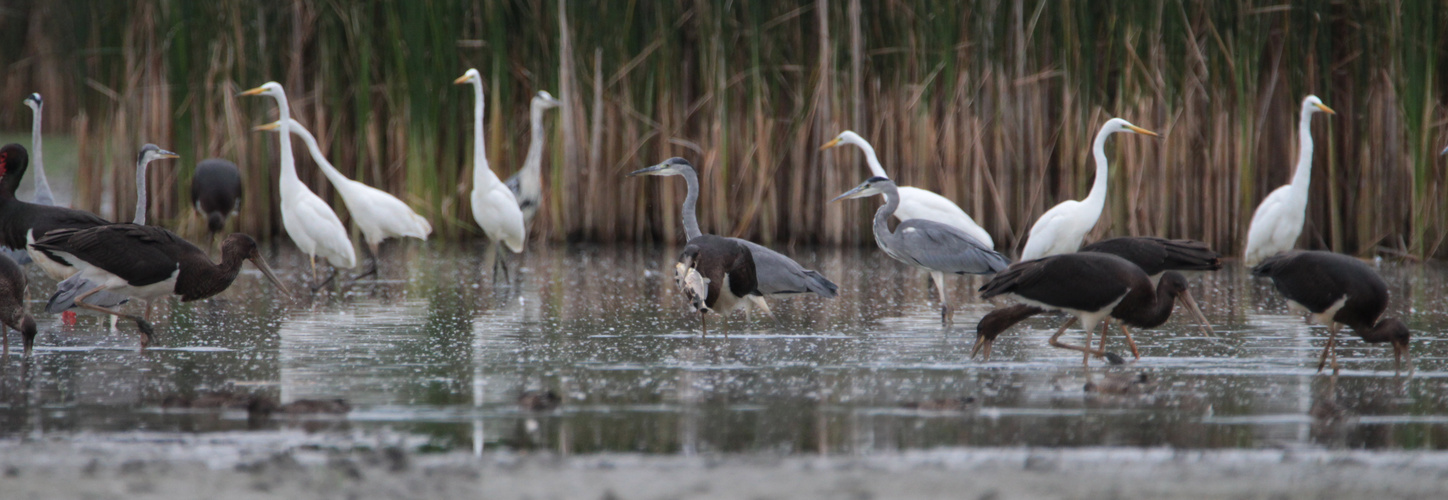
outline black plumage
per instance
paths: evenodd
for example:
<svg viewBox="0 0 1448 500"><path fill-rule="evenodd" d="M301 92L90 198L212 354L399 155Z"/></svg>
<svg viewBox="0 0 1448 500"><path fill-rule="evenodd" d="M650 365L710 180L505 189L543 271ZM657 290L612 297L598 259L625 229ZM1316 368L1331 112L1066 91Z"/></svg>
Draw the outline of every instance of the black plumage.
<svg viewBox="0 0 1448 500"><path fill-rule="evenodd" d="M0 149L0 243L7 247L16 249L27 248L31 238L37 240L52 230L68 228L86 228L109 224L105 219L88 212L62 207L28 203L16 199L15 195L28 164L28 154L24 147L17 144L9 144ZM44 250L35 249L46 259L40 265L53 279L62 280L74 273L69 264Z"/></svg>
<svg viewBox="0 0 1448 500"><path fill-rule="evenodd" d="M1389 342L1394 348L1395 368L1399 369L1405 356L1411 368L1411 357L1408 351L1410 334L1405 324L1396 319L1382 317L1388 305L1389 295L1386 282L1370 267L1356 258L1325 251L1289 251L1267 258L1251 269L1254 276L1270 278L1276 287L1294 306L1312 313L1318 321L1328 326L1329 339L1319 361L1319 371L1323 368L1329 355L1333 358L1334 372L1338 370L1335 351L1336 336L1342 325L1350 326L1356 335L1369 343Z"/></svg>
<svg viewBox="0 0 1448 500"><path fill-rule="evenodd" d="M702 324L705 313L711 310L722 315L746 305L748 296L763 296L759 292L754 260L748 247L732 239L706 234L690 239L677 260L685 271L693 270L707 280L707 292L701 305L696 302L693 306L700 314ZM704 323L704 333L707 334L707 325ZM688 281L681 277L681 282ZM693 293L686 290L686 295Z"/></svg>
<svg viewBox="0 0 1448 500"><path fill-rule="evenodd" d="M8 338L10 329L15 329L22 334L24 355L29 356L32 350L37 331L36 323L26 310L26 303L27 280L24 272L18 264L8 257L0 255L0 324L0 330L3 330L3 351L8 357L9 347Z"/></svg>
<svg viewBox="0 0 1448 500"><path fill-rule="evenodd" d="M191 202L196 211L206 218L209 232L213 236L223 230L227 218L237 207L243 195L243 184L237 166L228 160L213 158L198 162L191 184Z"/></svg>

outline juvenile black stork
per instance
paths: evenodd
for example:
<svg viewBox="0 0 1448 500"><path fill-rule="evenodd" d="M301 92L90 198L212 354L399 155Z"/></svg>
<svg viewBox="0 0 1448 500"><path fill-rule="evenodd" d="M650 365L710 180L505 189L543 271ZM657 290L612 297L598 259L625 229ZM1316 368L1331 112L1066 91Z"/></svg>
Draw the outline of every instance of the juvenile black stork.
<svg viewBox="0 0 1448 500"><path fill-rule="evenodd" d="M1090 350L1089 335L1101 321L1110 316L1132 325L1160 325L1169 317L1176 297L1186 288L1185 278L1177 272L1166 272L1159 286L1153 287L1147 273L1126 259L1106 253L1081 252L1053 256L1017 263L997 275L980 289L984 300L1003 295L1012 297L1026 305L1048 310L1058 310L1070 314L1080 321L1087 334L1088 347L1069 345L1058 340L1072 322L1065 323L1049 340L1051 346L1075 350L1099 357L1105 356L1104 347L1100 350ZM978 326L977 341L972 350L972 356L983 351L988 358L993 338L988 330L983 333Z"/></svg>
<svg viewBox="0 0 1448 500"><path fill-rule="evenodd" d="M676 281L693 309L699 312L704 335L708 335L705 313L712 312L724 315L749 304L748 296L759 296L755 265L750 249L734 239L705 234L690 239L679 256L676 266Z"/></svg>
<svg viewBox="0 0 1448 500"><path fill-rule="evenodd" d="M27 279L19 264L7 257L0 255L0 324L0 330L3 330L3 354L8 357L9 351L9 330L13 328L22 333L24 354L27 358L31 353L37 332L36 323L26 310Z"/></svg>
<svg viewBox="0 0 1448 500"><path fill-rule="evenodd" d="M191 184L191 200L193 208L206 219L210 238L213 243L217 234L223 230L227 219L237 207L243 196L243 186L238 167L233 162L223 159L211 158L198 162Z"/></svg>
<svg viewBox="0 0 1448 500"><path fill-rule="evenodd" d="M255 241L247 235L234 233L222 241L222 263L213 263L202 250L171 232L159 227L130 224L112 224L84 229L60 229L48 233L33 245L73 265L85 280L98 284L95 288L76 294L59 292L51 298L47 307L63 308L72 305L133 320L141 334L141 348L148 346L155 330L143 318L85 302L86 298L103 290L147 301L175 294L184 302L208 298L225 290L234 281L244 260L250 260L285 296L290 294L263 259Z"/></svg>
<svg viewBox="0 0 1448 500"><path fill-rule="evenodd" d="M1251 270L1254 276L1270 278L1278 291L1284 295L1293 310L1309 312L1316 321L1328 327L1329 338L1320 358L1318 368L1320 373L1330 354L1334 373L1339 370L1335 349L1337 334L1343 325L1351 327L1358 336L1368 343L1390 342L1394 350L1395 371L1400 371L1405 357L1411 373L1412 365L1409 349L1410 334L1405 324L1394 318L1381 318L1387 307L1389 296L1386 283L1371 267L1356 258L1325 251L1288 251L1265 259Z"/></svg>
<svg viewBox="0 0 1448 500"><path fill-rule="evenodd" d="M1220 255L1200 241L1181 239L1176 240L1154 237L1119 237L1100 241L1083 247L1080 251L1111 254L1126 259L1139 267L1147 274L1154 286L1158 286L1167 271L1212 271L1221 269ZM993 341L1000 333L1028 317L1041 313L1043 309L1029 305L1019 304L993 310L981 319L977 327L978 337L983 337ZM1173 288L1180 287L1180 293L1175 297L1194 314L1205 334L1210 337L1215 334L1184 283L1173 283ZM1122 329L1134 356L1139 360L1139 352L1127 326L1123 324ZM1161 324L1128 323L1136 328L1155 328ZM1067 324L1075 323L1074 317Z"/></svg>

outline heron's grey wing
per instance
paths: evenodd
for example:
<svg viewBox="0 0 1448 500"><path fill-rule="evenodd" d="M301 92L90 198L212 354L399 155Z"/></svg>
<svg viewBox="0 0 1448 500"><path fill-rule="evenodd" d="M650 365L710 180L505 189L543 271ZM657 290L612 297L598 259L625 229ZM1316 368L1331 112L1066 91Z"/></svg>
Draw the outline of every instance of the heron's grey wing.
<svg viewBox="0 0 1448 500"><path fill-rule="evenodd" d="M827 298L834 298L837 294L837 286L819 273L805 268L792 259L771 249L746 240L733 238L750 250L754 261L759 292L765 295L776 295L814 293Z"/></svg>
<svg viewBox="0 0 1448 500"><path fill-rule="evenodd" d="M898 225L895 232L899 247L895 251L908 255L927 268L959 274L990 274L1006 269L1009 265L1008 259L956 228L937 222L921 219L911 219Z"/></svg>
<svg viewBox="0 0 1448 500"><path fill-rule="evenodd" d="M521 186L520 177L523 173L521 171L506 179L505 184L509 190L514 194L515 198L521 196Z"/></svg>
<svg viewBox="0 0 1448 500"><path fill-rule="evenodd" d="M46 308L47 313L59 313L75 307L75 298L96 288L99 284L83 278L79 273L60 282L56 291L48 301ZM100 291L87 298L86 303L112 309L129 301L128 297L108 291Z"/></svg>

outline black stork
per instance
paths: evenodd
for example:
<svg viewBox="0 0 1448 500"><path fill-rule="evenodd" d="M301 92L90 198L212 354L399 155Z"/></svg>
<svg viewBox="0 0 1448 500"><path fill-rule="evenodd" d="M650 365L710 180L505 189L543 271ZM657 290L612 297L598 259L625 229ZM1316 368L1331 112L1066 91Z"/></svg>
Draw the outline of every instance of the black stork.
<svg viewBox="0 0 1448 500"><path fill-rule="evenodd" d="M1164 275L1171 271L1215 271L1221 268L1220 255L1201 242L1193 240L1152 237L1119 237L1100 241L1084 247L1079 251L1111 254L1125 259L1141 268L1148 276L1154 287L1160 284ZM1017 323L1044 310L1030 305L1019 304L993 310L981 319L977 327L977 337L993 341L1002 332ZM1177 283L1178 278L1185 278L1179 275L1170 279L1172 288L1181 288L1176 297L1197 319L1204 333L1209 337L1214 336L1213 330L1183 282ZM1126 325L1141 328L1155 328L1162 323L1127 323L1122 325L1122 329L1134 356L1139 359L1139 351ZM1074 322L1074 317L1066 326Z"/></svg>
<svg viewBox="0 0 1448 500"><path fill-rule="evenodd" d="M58 281L75 274L75 269L60 259L30 246L37 239L52 230L67 228L86 228L109 224L106 220L88 212L62 207L23 202L15 198L15 193L28 166L28 154L24 147L17 144L10 144L0 148L0 236L5 246L12 248L25 248L36 263L50 276Z"/></svg>
<svg viewBox="0 0 1448 500"><path fill-rule="evenodd" d="M705 313L712 311L724 315L748 305L747 296L760 296L753 257L748 247L733 239L705 234L690 239L680 255L676 264L676 281L693 309L699 312L704 335L708 335Z"/></svg>
<svg viewBox="0 0 1448 500"><path fill-rule="evenodd" d="M224 159L212 158L198 162L191 184L190 192L192 205L196 211L206 219L210 238L214 242L215 236L223 230L227 219L237 207L243 195L243 186L238 167L234 163Z"/></svg>
<svg viewBox="0 0 1448 500"><path fill-rule="evenodd" d="M227 289L237 276L244 260L250 260L285 296L290 294L263 259L255 241L247 235L234 233L222 241L222 263L213 263L204 251L163 228L130 224L113 224L84 229L61 229L48 233L33 246L59 257L75 268L84 279L99 286L78 294L59 292L51 298L47 308L77 306L134 320L141 335L141 347L145 349L155 332L143 318L85 302L86 298L103 290L147 301L175 294L184 302L208 298Z"/></svg>
<svg viewBox="0 0 1448 500"><path fill-rule="evenodd" d="M27 312L26 303L27 279L19 264L8 257L0 256L0 324L0 330L3 330L3 354L8 357L9 351L9 330L13 328L22 333L24 354L27 358L31 353L37 332L36 323Z"/></svg>
<svg viewBox="0 0 1448 500"><path fill-rule="evenodd" d="M1371 267L1356 258L1325 251L1287 251L1265 259L1251 270L1254 276L1270 278L1278 291L1286 297L1292 309L1311 313L1315 321L1328 326L1329 338L1320 358L1318 368L1319 373L1331 354L1333 371L1337 373L1339 368L1335 351L1336 337L1343 324L1349 327L1367 343L1389 342L1394 349L1395 371L1400 371L1405 357L1411 373L1412 365L1409 349L1410 334L1405 324L1397 319L1381 317L1388 306L1389 295L1386 283Z"/></svg>
<svg viewBox="0 0 1448 500"><path fill-rule="evenodd" d="M1169 317L1176 297L1185 289L1186 279L1177 272L1166 272L1160 285L1153 287L1146 272L1126 259L1106 253L1081 252L1051 256L1017 263L996 276L980 289L984 299L1005 295L1012 297L1024 304L1047 310L1059 310L1075 316L1087 333L1088 348L1059 342L1059 338L1071 323L1067 321L1049 340L1051 346L1074 350L1099 357L1105 356L1104 350L1090 350L1089 335L1101 321L1110 316L1132 325L1160 325ZM988 358L993 339L978 331L976 344L972 350L972 356L983 351Z"/></svg>

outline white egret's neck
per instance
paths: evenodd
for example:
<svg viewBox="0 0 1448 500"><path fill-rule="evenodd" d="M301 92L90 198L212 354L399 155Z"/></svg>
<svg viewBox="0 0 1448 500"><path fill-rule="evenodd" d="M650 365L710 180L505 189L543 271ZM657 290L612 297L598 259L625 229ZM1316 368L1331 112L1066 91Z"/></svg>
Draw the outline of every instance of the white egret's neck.
<svg viewBox="0 0 1448 500"><path fill-rule="evenodd" d="M1094 211L1097 216L1103 211L1107 195L1108 185L1108 162L1104 149L1107 138L1116 131L1104 127L1096 136L1093 145L1093 153L1096 166L1096 172L1092 188L1087 196L1082 202L1088 210Z"/></svg>
<svg viewBox="0 0 1448 500"><path fill-rule="evenodd" d="M313 160L332 184L340 190L344 189L351 180L345 176L339 171L323 156L316 138L304 127L297 123L291 123L291 133L302 139L306 145Z"/></svg>
<svg viewBox="0 0 1448 500"><path fill-rule="evenodd" d="M687 239L692 239L703 234L698 223L696 212L696 206L700 191L697 173L691 168L681 168L682 175L685 177L687 186L687 194L682 209L682 217Z"/></svg>
<svg viewBox="0 0 1448 500"><path fill-rule="evenodd" d="M1305 105L1301 112L1299 126L1299 156L1291 184L1293 193L1305 196L1310 186L1311 170L1314 148L1310 125L1313 112L1309 105Z"/></svg>
<svg viewBox="0 0 1448 500"><path fill-rule="evenodd" d="M34 111L32 131L32 141L31 162L34 167L35 175L35 189L34 198L37 203L49 205L53 203L53 196L45 174L42 157L42 114L43 104L36 104L32 107Z"/></svg>
<svg viewBox="0 0 1448 500"><path fill-rule="evenodd" d="M471 82L475 94L474 117L474 152L473 156L474 172L474 190L483 189L490 189L495 184L500 182L496 175L492 172L486 156L483 127L485 104L481 81L475 77Z"/></svg>
<svg viewBox="0 0 1448 500"><path fill-rule="evenodd" d="M530 144L522 171L528 172L534 172L541 168L541 157L544 144L545 136L543 124L543 115L546 110L543 105L535 102L531 105L530 112L530 117L531 133Z"/></svg>
<svg viewBox="0 0 1448 500"><path fill-rule="evenodd" d="M136 167L136 178L137 200L133 223L139 225L146 225L147 202L147 170L149 159L143 155L138 161Z"/></svg>
<svg viewBox="0 0 1448 500"><path fill-rule="evenodd" d="M867 163L872 172L872 176L879 177L888 177L883 168L877 156L876 151L870 143L862 138L856 138L850 142L861 148L866 157Z"/></svg>
<svg viewBox="0 0 1448 500"><path fill-rule="evenodd" d="M297 188L302 187L302 183L297 175L290 134L290 117L289 106L286 96L280 92L273 96L278 102L280 147L280 161L282 170L280 182L283 199L287 198L288 193Z"/></svg>

